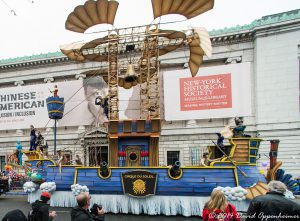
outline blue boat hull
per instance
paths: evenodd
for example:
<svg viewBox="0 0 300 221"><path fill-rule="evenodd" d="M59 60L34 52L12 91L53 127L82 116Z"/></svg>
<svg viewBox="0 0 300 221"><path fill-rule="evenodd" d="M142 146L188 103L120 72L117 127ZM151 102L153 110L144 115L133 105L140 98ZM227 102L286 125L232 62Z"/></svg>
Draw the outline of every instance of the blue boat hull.
<svg viewBox="0 0 300 221"><path fill-rule="evenodd" d="M248 175L245 178L236 167L230 164L224 165L220 165L209 167L182 167L182 177L179 179L173 179L168 176L168 167L143 167L139 168L127 167L120 167L110 168L111 174L109 178L105 179L101 178L100 173L100 167L95 167L63 166L61 167L55 166L52 161L44 160L42 165L38 168L42 171L41 173L47 182L56 182L57 190L62 191L70 191L72 184L86 185L89 189L91 193L98 194L110 194L119 195L123 194L123 190L121 178L121 173L137 170L142 170L157 173L156 195L175 196L208 196L215 187L220 186L224 187L228 186L230 187L241 186L245 188L250 186L259 181L265 182L265 178L260 174L256 166L246 165L242 165L238 166ZM38 161L37 159L32 161L28 161L32 166L33 169Z"/></svg>

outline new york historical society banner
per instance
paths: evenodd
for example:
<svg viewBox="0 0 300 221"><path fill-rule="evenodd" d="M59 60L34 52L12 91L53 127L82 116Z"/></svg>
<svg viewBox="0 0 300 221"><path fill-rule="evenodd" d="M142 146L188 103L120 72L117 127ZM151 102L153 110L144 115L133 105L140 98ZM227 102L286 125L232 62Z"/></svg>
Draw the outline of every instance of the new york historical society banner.
<svg viewBox="0 0 300 221"><path fill-rule="evenodd" d="M217 118L241 116L252 116L252 105L251 88L250 63L242 63L240 64L235 64L201 68L200 69L196 77L191 77L189 70L187 69L171 71L167 71L163 73L164 85L164 96L165 118L167 120L178 120L201 119Z"/></svg>

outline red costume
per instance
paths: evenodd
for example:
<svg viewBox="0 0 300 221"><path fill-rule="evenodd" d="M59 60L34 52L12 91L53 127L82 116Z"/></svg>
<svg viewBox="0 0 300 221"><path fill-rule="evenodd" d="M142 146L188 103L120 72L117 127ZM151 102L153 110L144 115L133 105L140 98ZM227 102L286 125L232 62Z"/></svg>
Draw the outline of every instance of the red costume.
<svg viewBox="0 0 300 221"><path fill-rule="evenodd" d="M227 221L240 221L240 217L236 210L235 206L231 204L228 204L226 208L225 212L224 212L219 209L214 210L216 211L209 211L208 208L204 208L202 214L202 219L205 221L211 221L215 220L216 221L220 220Z"/></svg>
<svg viewBox="0 0 300 221"><path fill-rule="evenodd" d="M54 87L54 92L53 90L54 97L57 97L58 95L58 89L56 84Z"/></svg>

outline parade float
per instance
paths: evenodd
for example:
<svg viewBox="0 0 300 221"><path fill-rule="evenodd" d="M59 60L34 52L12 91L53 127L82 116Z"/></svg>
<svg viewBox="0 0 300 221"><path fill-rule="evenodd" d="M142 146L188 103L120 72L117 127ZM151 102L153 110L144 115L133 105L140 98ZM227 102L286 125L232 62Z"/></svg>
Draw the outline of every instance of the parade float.
<svg viewBox="0 0 300 221"><path fill-rule="evenodd" d="M181 166L180 161L168 166L159 166L159 141L161 129L160 98L161 89L159 83L160 57L181 47L187 47L190 51L188 64L192 77L196 76L205 55L210 56L212 52L211 42L207 31L203 28L195 28L183 31L162 29L160 23L156 22L161 16L171 14L180 14L190 19L203 13L213 8L214 0L152 0L154 20L150 25L117 29L113 28L109 29L106 36L84 43L74 43L61 46L61 51L71 60L79 62L89 61L105 63L105 67L91 71L101 73L108 86L108 96L100 97L96 103L102 107L108 119L106 123L109 146L108 162L103 161L99 166L71 165L63 165L59 160L45 157L39 151L29 151L25 152L28 158L26 163L33 171L37 171L35 175L35 182L27 184L25 189L29 194L29 202L36 200L40 194L36 185L45 182L41 190L51 190L53 194L51 201L51 206L67 207L76 206L75 196L83 191L92 194L92 201L102 205L106 212L138 214L142 213L154 215L158 214L173 215L180 214L185 216L200 215L203 207L213 189L218 188L223 190L239 211L246 211L248 204L247 200L267 192L267 181L275 179L280 163L276 162L277 155L278 141L271 141L271 164L266 177L257 167L257 161L260 144L263 140L259 138L244 136L245 127L239 121L233 131L233 137L228 138L228 145L224 145L220 140L214 145L208 147L209 153L209 163L201 166ZM65 25L66 29L76 32L83 33L92 26L102 24L109 24L113 26L119 3L117 1L99 0L95 1L89 0L83 5L77 6L67 19ZM135 119L119 119L119 88L129 89L133 87L139 87L140 99L140 116ZM47 100L49 117L56 120L63 116L63 100L55 95Z"/></svg>

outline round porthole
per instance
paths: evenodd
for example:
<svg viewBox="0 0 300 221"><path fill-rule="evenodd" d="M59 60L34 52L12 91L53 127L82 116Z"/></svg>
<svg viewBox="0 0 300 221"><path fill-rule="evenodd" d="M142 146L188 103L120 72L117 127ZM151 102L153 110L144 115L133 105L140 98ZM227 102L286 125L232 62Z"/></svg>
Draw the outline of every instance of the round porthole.
<svg viewBox="0 0 300 221"><path fill-rule="evenodd" d="M130 153L129 158L131 161L136 161L138 157L136 153L135 152L131 152L133 153Z"/></svg>

